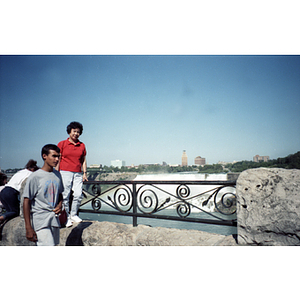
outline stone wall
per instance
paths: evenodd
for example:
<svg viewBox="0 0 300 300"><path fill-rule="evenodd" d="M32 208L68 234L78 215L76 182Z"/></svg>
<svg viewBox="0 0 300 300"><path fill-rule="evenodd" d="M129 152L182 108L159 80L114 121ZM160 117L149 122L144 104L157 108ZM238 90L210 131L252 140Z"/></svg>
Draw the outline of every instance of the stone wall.
<svg viewBox="0 0 300 300"><path fill-rule="evenodd" d="M238 234L238 245L300 245L300 170L290 170L275 168L259 168L257 169L252 169L242 172L237 181L237 212Z"/></svg>
<svg viewBox="0 0 300 300"><path fill-rule="evenodd" d="M152 227L141 225L134 227L132 225L110 222L84 221L82 223L74 224L72 227L60 229L60 246L209 246L236 245L236 239L232 236L226 236L194 230L184 230L168 228ZM18 217L11 220L4 226L2 234L2 241L0 241L0 246L34 246L34 243L28 241L25 236L25 231L24 220Z"/></svg>

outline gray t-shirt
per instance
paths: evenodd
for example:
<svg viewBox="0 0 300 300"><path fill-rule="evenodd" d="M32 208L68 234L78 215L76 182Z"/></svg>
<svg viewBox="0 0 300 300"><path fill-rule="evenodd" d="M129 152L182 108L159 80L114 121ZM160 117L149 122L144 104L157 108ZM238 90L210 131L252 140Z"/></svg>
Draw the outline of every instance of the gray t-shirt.
<svg viewBox="0 0 300 300"><path fill-rule="evenodd" d="M48 172L40 169L31 174L28 178L24 190L23 194L23 198L29 198L31 201L31 207L32 225L34 230L38 230L43 228L54 227L60 227L60 224L58 216L56 216L53 210L57 205L59 201L59 194L63 192L63 186L61 176L59 172L54 169L53 172Z"/></svg>

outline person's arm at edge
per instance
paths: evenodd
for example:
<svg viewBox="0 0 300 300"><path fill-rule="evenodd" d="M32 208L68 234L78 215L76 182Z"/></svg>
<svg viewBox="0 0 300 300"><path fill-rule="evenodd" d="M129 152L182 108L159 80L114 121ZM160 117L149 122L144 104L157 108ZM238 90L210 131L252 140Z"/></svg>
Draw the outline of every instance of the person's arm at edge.
<svg viewBox="0 0 300 300"><path fill-rule="evenodd" d="M23 211L25 223L26 234L26 238L30 241L35 242L37 241L37 237L36 233L33 229L31 225L30 210L30 205L31 207L30 200L30 199L25 197L24 200L23 207Z"/></svg>
<svg viewBox="0 0 300 300"><path fill-rule="evenodd" d="M87 164L86 157L85 155L82 166L83 172L83 181L88 181L87 174Z"/></svg>

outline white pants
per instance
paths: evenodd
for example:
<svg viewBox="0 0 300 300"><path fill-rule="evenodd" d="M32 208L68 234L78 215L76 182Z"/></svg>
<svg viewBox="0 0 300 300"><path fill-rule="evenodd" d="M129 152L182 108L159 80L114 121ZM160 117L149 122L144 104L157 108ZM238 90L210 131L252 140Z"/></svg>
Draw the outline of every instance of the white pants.
<svg viewBox="0 0 300 300"><path fill-rule="evenodd" d="M82 190L83 180L82 175L81 173L65 171L60 171L62 177L64 189L63 196L63 204L65 209L68 216L69 218L69 215L73 216L77 215L77 212L81 203L83 197L82 194ZM71 189L73 192L73 199L72 204L71 211L70 213L69 204L69 200Z"/></svg>
<svg viewBox="0 0 300 300"><path fill-rule="evenodd" d="M43 228L39 230L36 231L37 236L37 240L36 245L39 246L55 246L59 244L60 234L60 228L58 227L51 227L49 228Z"/></svg>

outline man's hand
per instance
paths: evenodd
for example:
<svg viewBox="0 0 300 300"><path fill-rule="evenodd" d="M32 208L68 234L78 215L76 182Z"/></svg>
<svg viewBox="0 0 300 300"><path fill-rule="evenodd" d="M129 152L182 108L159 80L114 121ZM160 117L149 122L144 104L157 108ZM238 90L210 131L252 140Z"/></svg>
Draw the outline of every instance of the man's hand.
<svg viewBox="0 0 300 300"><path fill-rule="evenodd" d="M57 215L59 215L61 213L62 209L62 201L60 201L57 206L53 209L53 212Z"/></svg>
<svg viewBox="0 0 300 300"><path fill-rule="evenodd" d="M33 229L32 227L28 228L26 230L26 238L30 241L35 242L37 241L37 237L36 233Z"/></svg>

